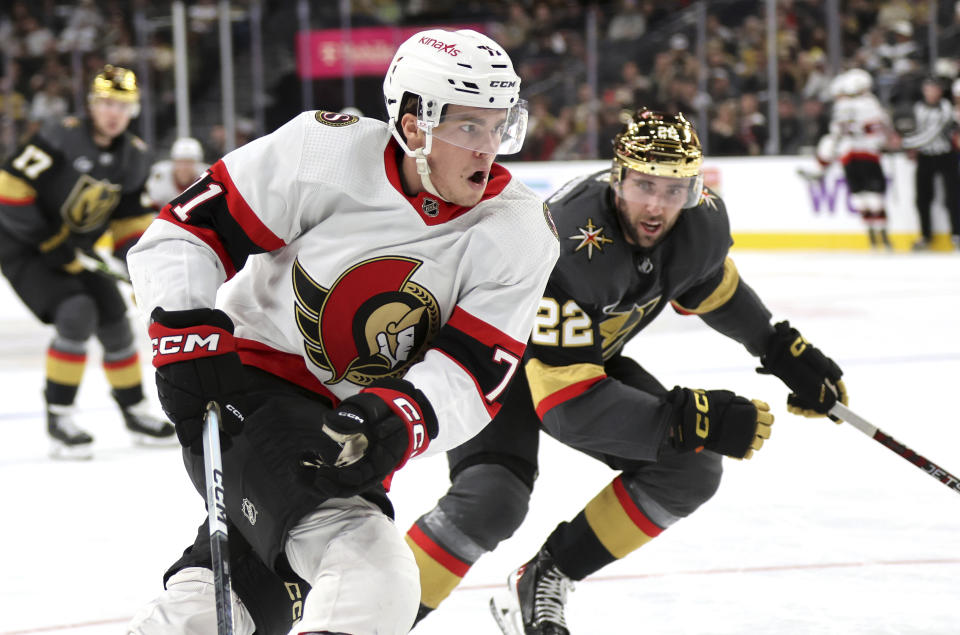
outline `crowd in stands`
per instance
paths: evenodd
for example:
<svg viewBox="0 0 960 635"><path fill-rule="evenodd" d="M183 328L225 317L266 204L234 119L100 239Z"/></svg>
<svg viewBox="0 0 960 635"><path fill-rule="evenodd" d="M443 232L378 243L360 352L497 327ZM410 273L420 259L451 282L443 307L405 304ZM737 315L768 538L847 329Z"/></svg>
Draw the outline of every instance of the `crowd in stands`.
<svg viewBox="0 0 960 635"><path fill-rule="evenodd" d="M757 155L769 152L766 31L763 0L719 0L705 3L705 41L697 41L699 3L686 0L621 0L602 2L543 0L480 2L460 0L353 0L353 26L381 24L481 23L510 53L524 82L523 94L530 102L530 125L521 160L608 158L610 149L595 139L609 139L621 125L622 111L641 106L687 113L697 124L711 155ZM824 133L828 119L832 71L861 66L872 73L878 95L895 115L909 112L923 77L935 71L949 83L957 74L956 58L960 55L960 3L938 3L937 64L930 64L928 4L896 0L840 0L840 69L830 69L826 3L820 0L778 0L777 28L779 148L785 154L806 151ZM45 119L78 110L88 78L105 62L140 68L130 2L115 0L81 0L74 2L12 0L0 13L0 155ZM147 55L154 106L162 128L173 126L173 52L169 27L149 31ZM187 1L190 40L201 49L215 40L217 0ZM311 3L313 24L338 25L337 3ZM379 117L382 104L356 104L366 114ZM590 24L598 36L595 49L589 49ZM201 64L211 56L191 55L191 65ZM292 47L292 42L268 41L266 45ZM158 3L141 3L155 16ZM203 70L205 84L218 81ZM250 1L232 3L241 11ZM191 67L192 80L200 69Z"/></svg>

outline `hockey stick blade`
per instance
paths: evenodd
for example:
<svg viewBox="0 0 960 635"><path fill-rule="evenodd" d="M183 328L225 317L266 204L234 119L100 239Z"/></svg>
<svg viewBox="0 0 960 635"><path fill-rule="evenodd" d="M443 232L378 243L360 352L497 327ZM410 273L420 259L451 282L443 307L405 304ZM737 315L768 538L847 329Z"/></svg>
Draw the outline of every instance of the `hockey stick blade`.
<svg viewBox="0 0 960 635"><path fill-rule="evenodd" d="M913 464L960 495L960 479L950 473L925 457L912 450L867 421L838 401L830 410L830 414L851 425L901 457Z"/></svg>
<svg viewBox="0 0 960 635"><path fill-rule="evenodd" d="M222 459L220 447L220 408L216 402L209 402L206 407L203 430L203 450L212 568L213 568L217 619L217 635L233 635L233 628L229 558L227 518L226 511Z"/></svg>

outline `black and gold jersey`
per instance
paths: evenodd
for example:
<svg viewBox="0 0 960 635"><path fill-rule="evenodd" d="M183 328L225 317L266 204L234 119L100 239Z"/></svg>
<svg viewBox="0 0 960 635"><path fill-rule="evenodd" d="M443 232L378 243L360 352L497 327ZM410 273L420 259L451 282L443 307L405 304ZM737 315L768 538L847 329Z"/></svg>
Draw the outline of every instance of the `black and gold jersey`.
<svg viewBox="0 0 960 635"><path fill-rule="evenodd" d="M561 240L561 254L541 301L525 359L525 370L537 412L549 432L579 448L617 454L603 439L649 439L649 448L623 448L628 455L655 457L666 428L664 404L660 398L621 384L606 374L605 363L622 352L624 346L670 305L680 313L700 315L712 327L744 344L753 353L759 355L772 330L769 313L751 289L742 280L727 252L732 244L729 221L723 200L706 188L698 206L683 210L672 229L652 248L633 247L623 236L607 171L584 176L567 184L548 200ZM596 426L633 426L654 425L652 435L603 434Z"/></svg>
<svg viewBox="0 0 960 635"><path fill-rule="evenodd" d="M44 127L19 147L0 169L0 254L26 250L50 251L64 244L88 250L107 232L111 232L115 248L120 253L133 244L152 219L152 211L144 205L143 193L151 159L146 144L130 132L121 134L106 148L97 147L92 138L89 121L73 116Z"/></svg>

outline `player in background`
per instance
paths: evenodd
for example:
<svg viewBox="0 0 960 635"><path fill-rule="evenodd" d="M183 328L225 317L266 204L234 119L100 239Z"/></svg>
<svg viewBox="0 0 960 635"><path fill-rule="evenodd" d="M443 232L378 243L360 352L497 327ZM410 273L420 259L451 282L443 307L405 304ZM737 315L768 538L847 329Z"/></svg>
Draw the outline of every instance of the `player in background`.
<svg viewBox="0 0 960 635"><path fill-rule="evenodd" d="M171 442L175 428L151 414L143 393L136 341L126 316L127 307L116 280L104 274L105 266L93 250L96 242L106 236L112 240L113 254L122 260L155 216L146 203L144 187L150 161L144 142L126 129L139 110L139 92L133 71L107 65L94 77L88 95L88 118L69 117L48 125L26 140L0 169L0 269L18 295L39 320L54 327L55 333L47 350L45 398L47 428L52 444L51 455L64 458L90 458L93 437L74 423L74 404L87 360L87 341L94 335L103 347L103 367L124 421L137 442Z"/></svg>
<svg viewBox="0 0 960 635"><path fill-rule="evenodd" d="M406 535L421 570L421 618L438 606L479 558L513 533L523 521L538 470L537 455L540 430L620 472L572 520L559 524L531 560L509 576L510 601L496 600L490 605L504 634L566 635L564 605L573 581L582 579L649 542L712 497L720 484L722 455L748 459L770 433L773 418L766 403L741 397L728 390L668 389L623 352L624 346L669 306L684 314L696 314L715 330L743 344L749 353L760 358L764 372L774 374L789 386L788 409L805 414L823 414L838 400L847 401L840 369L786 322L770 325L770 312L739 274L727 251L732 243L725 203L702 184L700 143L691 124L681 116L640 109L615 139L612 169L584 176L567 184L549 199L562 240L561 254L542 298L523 364L496 419L477 436L449 453L451 487L434 508L416 521Z"/></svg>
<svg viewBox="0 0 960 635"><path fill-rule="evenodd" d="M171 147L169 159L156 162L151 167L146 187L153 206L157 211L161 210L165 204L177 196L202 175L207 166L203 161L203 150L200 142L191 137L182 137L175 140Z"/></svg>
<svg viewBox="0 0 960 635"><path fill-rule="evenodd" d="M868 71L858 68L849 70L841 75L833 108L828 136L818 144L818 159L821 163L839 160L842 165L848 188L851 206L860 215L867 227L869 243L872 248L892 249L887 230L887 217L885 203L886 179L881 164L881 156L884 151L895 149L899 146L899 137L892 127L889 115L872 92L872 78Z"/></svg>
<svg viewBox="0 0 960 635"><path fill-rule="evenodd" d="M217 161L200 180L167 205L130 254L130 269L140 307L150 311L159 399L178 430L188 472L202 494L201 420L206 402L215 400L223 406L225 502L238 600L234 607L238 634L287 632L293 617L303 616L293 633L407 633L416 616L419 599L418 571L413 556L391 521L392 508L382 482L414 455L449 450L478 433L499 410L506 387L517 371L542 292L559 252L555 229L542 200L494 161L496 154L519 151L526 129L526 105L519 95L520 81L506 52L494 41L474 31L428 30L412 36L398 48L383 83L389 122L324 111L304 112L270 135L252 141ZM165 576L166 591L133 618L130 632L212 633L217 623L206 525L195 542Z"/></svg>

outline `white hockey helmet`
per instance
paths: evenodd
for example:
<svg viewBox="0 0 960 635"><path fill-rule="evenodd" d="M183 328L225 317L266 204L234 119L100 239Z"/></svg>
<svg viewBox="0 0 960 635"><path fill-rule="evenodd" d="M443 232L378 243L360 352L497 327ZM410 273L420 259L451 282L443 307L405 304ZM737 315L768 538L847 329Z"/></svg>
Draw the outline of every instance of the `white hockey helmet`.
<svg viewBox="0 0 960 635"><path fill-rule="evenodd" d="M191 137L180 137L174 141L171 147L170 158L174 160L184 160L203 161L203 151L200 142Z"/></svg>
<svg viewBox="0 0 960 635"><path fill-rule="evenodd" d="M417 115L418 127L426 132L426 143L422 154L429 154L434 134L445 141L471 150L501 154L511 154L519 151L526 131L527 117L526 102L519 97L520 80L506 51L489 37L472 30L445 31L439 28L416 33L399 46L385 76L383 90L390 125L397 140L409 156L417 156L408 147L397 126L406 95L410 94L419 98ZM466 131L467 126L451 126L448 131L437 129L446 114L445 107L451 104L486 109L501 109L505 111L505 121L496 131L498 139L491 141L490 135L476 135Z"/></svg>
<svg viewBox="0 0 960 635"><path fill-rule="evenodd" d="M835 100L846 96L845 73L840 73L831 80L828 89L829 95L831 99Z"/></svg>
<svg viewBox="0 0 960 635"><path fill-rule="evenodd" d="M846 94L851 95L855 95L867 92L872 89L873 80L871 75L868 71L859 68L855 68L847 71L844 75L844 83L846 87Z"/></svg>

